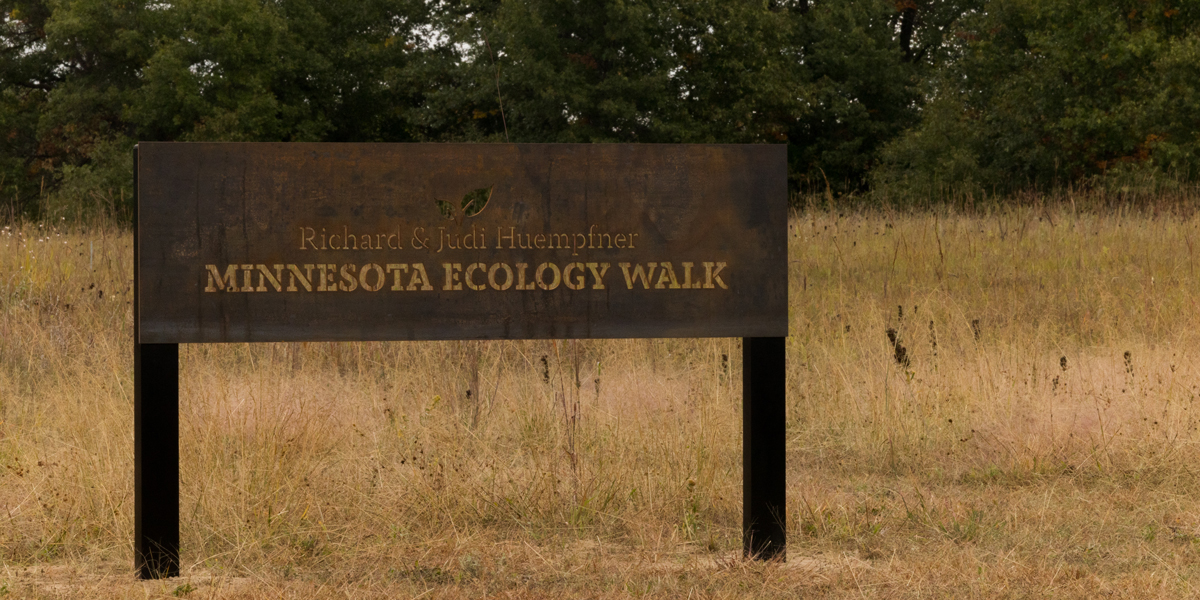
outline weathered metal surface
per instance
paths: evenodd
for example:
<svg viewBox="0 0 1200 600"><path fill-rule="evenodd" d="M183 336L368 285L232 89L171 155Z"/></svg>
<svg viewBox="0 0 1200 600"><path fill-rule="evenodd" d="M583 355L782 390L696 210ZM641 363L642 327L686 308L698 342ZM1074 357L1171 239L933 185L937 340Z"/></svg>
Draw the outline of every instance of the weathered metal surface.
<svg viewBox="0 0 1200 600"><path fill-rule="evenodd" d="M139 577L145 579L179 576L179 506L179 375L178 344L134 344L134 565Z"/></svg>
<svg viewBox="0 0 1200 600"><path fill-rule="evenodd" d="M770 338L747 338L743 340L742 368L743 418L743 550L745 557L786 560L786 471L786 337Z"/></svg>
<svg viewBox="0 0 1200 600"><path fill-rule="evenodd" d="M141 143L138 167L139 334L141 343L641 337L779 337L787 335L786 156L785 146L675 145L306 144Z"/></svg>

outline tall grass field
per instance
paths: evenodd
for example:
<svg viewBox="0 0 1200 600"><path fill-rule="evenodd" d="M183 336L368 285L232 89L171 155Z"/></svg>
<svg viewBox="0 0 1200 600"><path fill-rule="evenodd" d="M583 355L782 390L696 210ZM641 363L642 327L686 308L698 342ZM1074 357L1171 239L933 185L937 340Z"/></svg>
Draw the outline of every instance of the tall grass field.
<svg viewBox="0 0 1200 600"><path fill-rule="evenodd" d="M181 578L138 582L133 569L132 232L112 224L25 223L0 226L0 598L1200 598L1200 216L1177 211L1075 209L1060 203L985 210L802 210L788 222L790 294L787 415L789 556L784 563L741 560L741 351L738 339L229 344L181 346Z"/></svg>

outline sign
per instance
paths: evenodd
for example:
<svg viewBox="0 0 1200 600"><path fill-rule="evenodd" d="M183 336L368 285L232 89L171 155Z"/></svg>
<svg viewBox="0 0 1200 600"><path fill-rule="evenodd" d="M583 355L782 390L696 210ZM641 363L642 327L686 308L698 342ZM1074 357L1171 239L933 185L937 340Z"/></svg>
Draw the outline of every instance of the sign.
<svg viewBox="0 0 1200 600"><path fill-rule="evenodd" d="M786 550L786 343L787 328L786 147L705 145L321 144L140 143L135 150L134 361L135 566L142 579L179 575L179 343L638 337L743 337L743 549L748 557L784 559Z"/></svg>
<svg viewBox="0 0 1200 600"><path fill-rule="evenodd" d="M786 147L781 145L671 145L144 143L139 144L137 249L139 343L659 337L782 337L787 335Z"/></svg>

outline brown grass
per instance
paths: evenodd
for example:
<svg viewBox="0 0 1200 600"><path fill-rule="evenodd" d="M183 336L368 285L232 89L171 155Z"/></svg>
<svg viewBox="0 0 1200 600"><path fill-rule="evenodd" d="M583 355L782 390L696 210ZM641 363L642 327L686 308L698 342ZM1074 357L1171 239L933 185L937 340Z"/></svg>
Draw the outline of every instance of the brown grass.
<svg viewBox="0 0 1200 600"><path fill-rule="evenodd" d="M1199 596L1192 583L1200 573L1200 508L1196 478L1200 376L1200 284L1194 265L1200 218L1110 212L1077 214L1069 208L1012 208L988 214L808 211L791 220L791 323L789 343L789 561L782 565L740 560L740 352L738 340L616 340L612 341L283 344L183 346L181 356L183 578L139 583L132 573L131 235L106 224L57 232L50 224L13 226L0 237L0 596L57 598L560 597L1111 597L1172 598Z"/></svg>

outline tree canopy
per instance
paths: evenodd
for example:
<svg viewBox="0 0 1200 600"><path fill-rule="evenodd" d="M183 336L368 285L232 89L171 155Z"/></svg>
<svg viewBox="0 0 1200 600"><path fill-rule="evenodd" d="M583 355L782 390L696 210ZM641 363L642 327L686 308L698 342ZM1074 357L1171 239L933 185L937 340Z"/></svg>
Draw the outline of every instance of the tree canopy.
<svg viewBox="0 0 1200 600"><path fill-rule="evenodd" d="M977 187L1007 191L1023 188L1044 188L1088 181L1100 177L1136 173L1194 181L1200 155L1200 5L1172 0L991 0L984 10L960 18L949 57L929 79L921 123L890 143L882 155L888 165L876 174L885 184L898 182L919 187L943 185Z"/></svg>
<svg viewBox="0 0 1200 600"><path fill-rule="evenodd" d="M1191 179L1196 172L1200 11L1177 0L412 0L177 0L0 0L0 204L29 215L97 203L116 206L129 197L132 145L138 140L409 142L422 141L787 143L791 186L853 193L875 185L1047 186L1134 167Z"/></svg>

